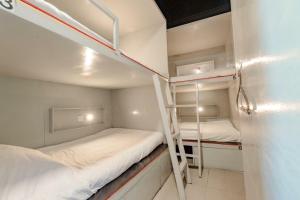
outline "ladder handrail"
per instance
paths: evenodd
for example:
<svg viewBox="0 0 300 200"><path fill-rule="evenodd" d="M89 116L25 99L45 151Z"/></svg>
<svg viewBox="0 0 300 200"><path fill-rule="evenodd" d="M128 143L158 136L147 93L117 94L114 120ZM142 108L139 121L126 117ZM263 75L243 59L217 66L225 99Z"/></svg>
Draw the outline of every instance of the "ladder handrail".
<svg viewBox="0 0 300 200"><path fill-rule="evenodd" d="M193 81L192 85L193 84L195 87L195 104L192 104L194 106L191 106L191 104L179 105L178 107L177 103L176 103L171 107L176 108L194 107L195 109L197 125L197 130L196 128L197 134L197 152L198 156L195 156L193 159L193 163L195 162L195 158L199 159L198 160L198 173L199 177L202 177L202 155L201 138L202 138L200 128L200 114L198 110L200 105L199 101L199 90L198 81ZM177 84L171 83L170 83L173 89L173 94L174 102L176 102L176 91ZM181 127L178 131L182 131ZM190 85L191 83L186 83Z"/></svg>
<svg viewBox="0 0 300 200"><path fill-rule="evenodd" d="M195 83L196 91L196 103L197 107L196 111L197 127L197 134L198 138L197 142L198 150L197 148L198 152L198 163L199 167L198 174L199 172L199 177L202 177L202 159L201 142L201 138L202 140L200 129L201 128L200 125L199 102L199 87L198 82Z"/></svg>
<svg viewBox="0 0 300 200"><path fill-rule="evenodd" d="M191 179L190 175L187 161L185 153L181 136L177 125L177 121L176 110L166 108L171 104L173 104L171 92L169 86L169 84L166 80L166 90L162 92L162 88L159 75L153 75L153 79L156 95L159 106L160 111L163 124L164 131L168 145L172 164L176 182L178 192L180 200L186 200L186 196L182 176L182 172L186 172L184 173L187 183L191 183ZM179 150L181 161L180 165L177 157L175 144L177 143ZM172 133L171 127L173 127L175 134ZM163 93L166 93L166 98L164 98ZM174 139L173 134L178 135ZM167 100L167 105L166 107L165 100ZM168 119L171 114L171 120ZM170 123L171 121L172 123L170 127Z"/></svg>

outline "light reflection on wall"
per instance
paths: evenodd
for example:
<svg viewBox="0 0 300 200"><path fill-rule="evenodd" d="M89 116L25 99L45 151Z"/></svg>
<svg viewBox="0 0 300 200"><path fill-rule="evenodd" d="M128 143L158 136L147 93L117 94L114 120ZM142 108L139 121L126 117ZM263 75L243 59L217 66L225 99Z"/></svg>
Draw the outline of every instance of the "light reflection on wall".
<svg viewBox="0 0 300 200"><path fill-rule="evenodd" d="M139 115L141 113L137 110L135 110L131 112L133 113L131 114L135 115Z"/></svg>
<svg viewBox="0 0 300 200"><path fill-rule="evenodd" d="M299 51L291 51L291 52L287 54L277 55L270 55L257 57L250 59L241 61L241 62L236 64L236 69L240 69L240 64L244 65L243 66L243 68L245 68L258 64L263 63L267 64L269 63L278 62L293 58L298 57L299 57L300 53Z"/></svg>
<svg viewBox="0 0 300 200"><path fill-rule="evenodd" d="M291 102L292 103L286 102L284 103L276 103L258 104L256 107L255 112L261 113L268 112L285 112L296 111L300 111L300 101L299 103L295 103Z"/></svg>
<svg viewBox="0 0 300 200"><path fill-rule="evenodd" d="M199 113L204 111L204 108L200 106L199 106L197 110Z"/></svg>
<svg viewBox="0 0 300 200"><path fill-rule="evenodd" d="M81 75L85 76L89 76L93 73L93 69L92 65L93 65L95 59L96 53L95 51L89 48L84 48L83 56L84 58L83 66L81 67L82 71Z"/></svg>
<svg viewBox="0 0 300 200"><path fill-rule="evenodd" d="M91 113L87 113L85 117L87 122L93 122L95 118L94 114Z"/></svg>

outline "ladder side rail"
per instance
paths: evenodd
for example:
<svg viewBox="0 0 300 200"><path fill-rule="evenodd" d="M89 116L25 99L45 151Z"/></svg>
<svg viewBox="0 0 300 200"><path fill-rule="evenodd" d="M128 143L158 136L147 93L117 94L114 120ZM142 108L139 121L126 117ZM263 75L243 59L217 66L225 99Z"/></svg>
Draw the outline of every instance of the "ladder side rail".
<svg viewBox="0 0 300 200"><path fill-rule="evenodd" d="M176 182L180 200L186 200L186 198L184 186L179 166L179 163L177 158L175 146L174 141L171 134L169 123L167 118L168 114L164 100L160 82L158 75L154 75L153 78L156 93L160 111L163 123L163 126L168 145L172 164Z"/></svg>
<svg viewBox="0 0 300 200"><path fill-rule="evenodd" d="M173 103L171 104L169 105L173 105L172 104L175 105L176 105L176 86L174 85L172 85L172 92L173 96L172 94L173 99ZM171 124L172 132L175 132L175 134L177 134L179 133L176 133L173 125L174 124ZM175 108L176 116L177 114L177 109L175 106L174 110ZM170 117L171 119L171 116Z"/></svg>
<svg viewBox="0 0 300 200"><path fill-rule="evenodd" d="M186 163L186 167L184 171L185 173L187 183L189 183L190 185L191 181L192 183L190 173L188 168L188 164L185 152L184 147L182 140L182 139L178 125L178 123L176 113L176 107L172 108L171 109L171 117L173 125L175 132L175 134L179 133L179 135L177 138L177 142L181 159L181 162ZM171 105L174 105L172 100L173 99L167 96L168 103ZM169 94L171 94L169 86L167 85L166 89L166 93Z"/></svg>
<svg viewBox="0 0 300 200"><path fill-rule="evenodd" d="M199 102L199 89L198 82L195 83L196 95L196 104L197 106L196 111L197 127L197 134L198 138L197 143L198 150L197 148L198 154L198 173L199 177L202 177L202 154L201 141L202 137L201 136L200 125L200 121Z"/></svg>

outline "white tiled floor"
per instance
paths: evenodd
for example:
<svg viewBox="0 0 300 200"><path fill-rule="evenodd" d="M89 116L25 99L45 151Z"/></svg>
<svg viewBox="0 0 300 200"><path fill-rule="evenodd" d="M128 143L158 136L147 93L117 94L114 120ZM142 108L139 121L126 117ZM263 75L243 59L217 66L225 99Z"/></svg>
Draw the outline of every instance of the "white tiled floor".
<svg viewBox="0 0 300 200"><path fill-rule="evenodd" d="M186 188L187 198L189 200L245 200L245 198L243 174L239 172L235 172L231 171L216 169L204 169L203 176L200 180L197 175L197 169L191 169L193 184L188 184ZM176 191L175 180L173 173L159 192L153 200L178 200L177 189Z"/></svg>

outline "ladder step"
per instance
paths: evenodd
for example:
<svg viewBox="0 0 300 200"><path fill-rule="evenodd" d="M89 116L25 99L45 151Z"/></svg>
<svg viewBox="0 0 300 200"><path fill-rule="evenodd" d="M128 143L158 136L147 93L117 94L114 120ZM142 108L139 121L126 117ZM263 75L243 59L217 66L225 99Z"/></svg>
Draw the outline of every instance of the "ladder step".
<svg viewBox="0 0 300 200"><path fill-rule="evenodd" d="M187 165L187 162L185 161L181 161L180 165L179 166L180 172L182 173Z"/></svg>
<svg viewBox="0 0 300 200"><path fill-rule="evenodd" d="M197 108L197 105L195 104L178 104L180 105L176 105L175 107L180 108Z"/></svg>
<svg viewBox="0 0 300 200"><path fill-rule="evenodd" d="M186 154L188 153L184 154L187 156L185 157L192 158L198 158L198 156L193 154ZM180 156L180 153L176 153L177 156Z"/></svg>
<svg viewBox="0 0 300 200"><path fill-rule="evenodd" d="M198 83L194 81L189 81L191 82L171 82L171 85L174 86L180 86L178 87L182 86L193 85L199 84Z"/></svg>
<svg viewBox="0 0 300 200"><path fill-rule="evenodd" d="M180 128L181 131L198 131L198 129L196 128Z"/></svg>
<svg viewBox="0 0 300 200"><path fill-rule="evenodd" d="M166 106L166 108L174 108L172 109L177 108L197 108L197 105L195 104L180 104L176 105L172 104L173 105Z"/></svg>

